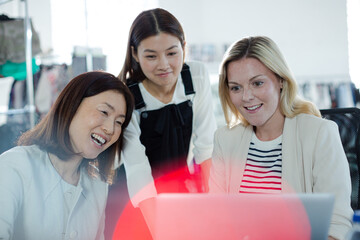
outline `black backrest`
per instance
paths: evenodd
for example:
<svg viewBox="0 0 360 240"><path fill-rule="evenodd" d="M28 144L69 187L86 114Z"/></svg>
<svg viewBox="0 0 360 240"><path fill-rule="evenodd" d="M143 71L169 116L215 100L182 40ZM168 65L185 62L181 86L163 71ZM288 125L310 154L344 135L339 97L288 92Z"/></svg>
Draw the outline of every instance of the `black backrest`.
<svg viewBox="0 0 360 240"><path fill-rule="evenodd" d="M360 209L360 201L359 197L360 191L360 108L335 108L333 109L324 109L320 110L323 117L327 119L331 120L337 123L339 128L340 137L349 163L352 184L351 205L354 210Z"/></svg>

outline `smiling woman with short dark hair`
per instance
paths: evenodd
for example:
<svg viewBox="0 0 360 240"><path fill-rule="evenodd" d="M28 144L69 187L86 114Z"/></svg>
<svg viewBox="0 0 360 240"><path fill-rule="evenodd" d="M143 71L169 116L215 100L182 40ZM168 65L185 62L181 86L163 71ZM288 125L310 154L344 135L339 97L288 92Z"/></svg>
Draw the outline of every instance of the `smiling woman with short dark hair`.
<svg viewBox="0 0 360 240"><path fill-rule="evenodd" d="M115 154L120 152L122 148L123 131L129 123L134 105L132 96L128 88L121 81L111 74L99 71L95 71L82 74L71 80L61 93L47 115L32 129L22 135L18 142L18 146L11 149L0 156L0 204L3 208L0 212L0 239L60 239L76 237L80 239L104 239L105 208L108 192L108 183L112 183Z"/></svg>

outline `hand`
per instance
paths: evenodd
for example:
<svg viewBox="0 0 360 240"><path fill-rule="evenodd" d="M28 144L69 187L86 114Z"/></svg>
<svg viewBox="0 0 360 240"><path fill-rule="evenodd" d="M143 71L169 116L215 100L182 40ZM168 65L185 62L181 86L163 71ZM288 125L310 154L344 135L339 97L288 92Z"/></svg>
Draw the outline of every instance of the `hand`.
<svg viewBox="0 0 360 240"><path fill-rule="evenodd" d="M211 164L211 158L208 159L204 161L200 164L201 166L201 179L203 184L204 192L208 192L209 190L208 184L210 172Z"/></svg>

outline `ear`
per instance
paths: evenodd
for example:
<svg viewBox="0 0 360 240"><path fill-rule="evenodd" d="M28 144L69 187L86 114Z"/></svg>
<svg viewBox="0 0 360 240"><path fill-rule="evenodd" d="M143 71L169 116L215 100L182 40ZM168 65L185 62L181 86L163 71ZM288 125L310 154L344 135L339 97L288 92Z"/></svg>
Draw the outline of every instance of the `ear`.
<svg viewBox="0 0 360 240"><path fill-rule="evenodd" d="M184 41L183 44L183 62L185 62L185 58L186 46L186 41Z"/></svg>
<svg viewBox="0 0 360 240"><path fill-rule="evenodd" d="M134 48L135 47L131 46L132 57L134 58L136 62L139 62L137 55L135 52Z"/></svg>

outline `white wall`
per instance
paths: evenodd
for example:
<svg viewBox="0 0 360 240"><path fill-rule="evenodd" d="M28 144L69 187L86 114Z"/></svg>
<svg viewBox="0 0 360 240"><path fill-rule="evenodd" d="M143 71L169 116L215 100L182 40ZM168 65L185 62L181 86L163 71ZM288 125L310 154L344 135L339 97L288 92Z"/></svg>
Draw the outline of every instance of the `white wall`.
<svg viewBox="0 0 360 240"><path fill-rule="evenodd" d="M346 0L250 0L184 0L180 1L174 0L159 0L159 5L173 13L181 22L186 33L187 41L193 43L231 43L247 35L267 35L277 42L295 75L299 77L314 76L330 77L337 76L349 76L346 6Z"/></svg>
<svg viewBox="0 0 360 240"><path fill-rule="evenodd" d="M357 88L360 88L360 70L359 66L360 60L360 44L359 46L360 40L360 0L347 0L348 23L349 55L349 70L352 81L356 84Z"/></svg>
<svg viewBox="0 0 360 240"><path fill-rule="evenodd" d="M337 77L346 78L349 74L346 5L346 0L247 0L159 0L158 5L172 12L181 22L186 33L187 43L192 44L212 43L218 45L229 44L247 35L266 35L272 38L277 42L295 75L300 79L308 77L331 78ZM73 0L73 6L66 4L68 10L51 9L50 0L28 0L30 15L39 34L43 51L52 48L55 42L59 45L59 37L65 34L67 28L72 28L72 21L76 27L83 17L83 9L73 7L84 4L84 0ZM134 2L128 7L132 11L126 22L123 17L129 12L125 8L117 9L112 8L113 0L104 0L98 12L102 14L108 10L108 17L102 17L95 20L99 34L105 41L104 48L113 50L107 50L108 55L115 51L118 57L112 57L112 62L116 61L116 66L121 67L128 31L119 31L119 26L125 24L127 30L135 15L134 9L140 12L142 8L134 8ZM23 9L18 9L13 5L23 5L19 0L0 5L0 13L21 14ZM60 29L53 29L51 15L55 12L59 16L64 18L64 27ZM111 48L106 40L110 38L122 39L121 43ZM70 35L63 39L63 43L72 42L76 43L76 39ZM153 5L143 5L144 9ZM77 32L85 32L82 28ZM96 12L89 14L96 16ZM78 15L76 20L74 14ZM125 7L125 2L121 1ZM107 33L103 33L105 28Z"/></svg>
<svg viewBox="0 0 360 240"><path fill-rule="evenodd" d="M51 62L71 64L71 59L74 46L86 46L87 42L91 48L102 48L103 52L107 57L107 63L108 71L116 75L118 74L123 63L126 48L128 31L133 20L142 10L149 8L153 8L157 6L157 0L138 0L134 1L118 0L103 0L99 6L99 0L27 0L29 8L29 13L36 31L40 36L42 51L47 52L54 50L51 55L56 57L47 61ZM19 0L14 0L0 5L0 14L3 13L7 14L11 17L24 17L25 13L24 9L25 4ZM88 25L88 31L86 32L85 2L87 3Z"/></svg>
<svg viewBox="0 0 360 240"><path fill-rule="evenodd" d="M138 0L134 1L118 0L102 0L100 5L98 0L52 0L52 12L54 20L53 26L57 29L53 29L54 47L56 48L57 54L72 53L74 45L81 46L88 46L92 48L101 48L103 52L107 57L107 68L106 70L118 76L124 61L129 29L134 18L145 8L154 8L157 4L157 0ZM86 18L85 9L87 10L87 32L86 29ZM87 7L85 8L85 1Z"/></svg>

